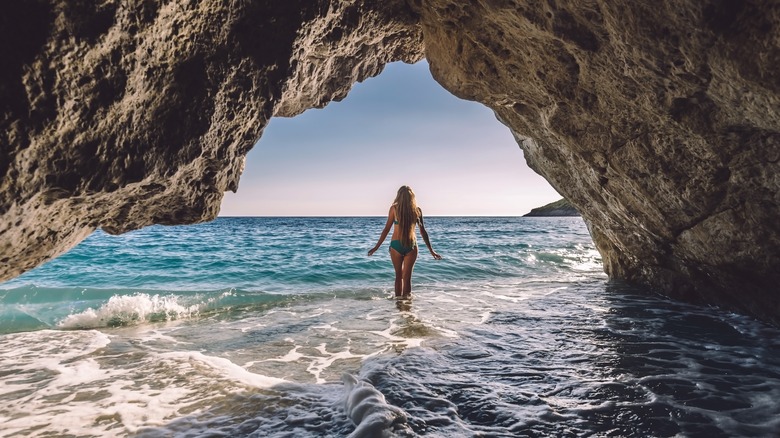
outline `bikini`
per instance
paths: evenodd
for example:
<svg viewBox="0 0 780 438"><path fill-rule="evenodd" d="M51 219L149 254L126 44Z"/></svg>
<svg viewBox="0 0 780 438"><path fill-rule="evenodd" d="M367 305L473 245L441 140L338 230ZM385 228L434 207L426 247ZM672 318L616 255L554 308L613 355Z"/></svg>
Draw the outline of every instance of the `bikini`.
<svg viewBox="0 0 780 438"><path fill-rule="evenodd" d="M409 253L414 250L417 246L416 241L413 241L411 247L407 247L402 244L401 240L391 240L390 244L390 248L395 250L403 256ZM394 220L393 224L397 225L399 221Z"/></svg>

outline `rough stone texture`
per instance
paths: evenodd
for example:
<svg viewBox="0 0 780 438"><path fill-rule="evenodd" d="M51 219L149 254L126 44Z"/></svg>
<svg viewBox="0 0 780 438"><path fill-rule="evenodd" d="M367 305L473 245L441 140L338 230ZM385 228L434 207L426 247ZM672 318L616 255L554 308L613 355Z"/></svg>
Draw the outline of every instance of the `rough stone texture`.
<svg viewBox="0 0 780 438"><path fill-rule="evenodd" d="M289 115L344 97L353 83L379 73L388 61L414 62L422 58L421 33L404 1L384 1L379 9L369 9L362 0L336 2L295 0L155 1L27 0L6 5L0 20L0 176L0 280L11 278L72 247L99 226L109 233L121 233L148 225L193 223L216 218L224 191L237 189L246 153L254 145L274 111Z"/></svg>
<svg viewBox="0 0 780 438"><path fill-rule="evenodd" d="M565 199L561 199L559 200L540 207L534 208L528 213L522 216L527 217L572 217L581 216L574 206Z"/></svg>
<svg viewBox="0 0 780 438"><path fill-rule="evenodd" d="M605 269L610 276L647 284L675 298L722 305L780 322L780 216L779 205L780 173L780 3L768 1L536 1L486 0L470 2L428 0L417 3L425 37L426 55L435 78L455 95L489 105L518 138L530 166L542 175L581 212L604 259Z"/></svg>
<svg viewBox="0 0 780 438"><path fill-rule="evenodd" d="M0 21L0 193L0 278L12 277L69 248L97 226L115 234L153 223L190 223L214 218L224 190L236 190L244 156L272 115L290 116L345 96L353 82L378 73L387 61L428 59L435 79L457 96L486 104L513 131L530 164L578 209L588 223L609 275L645 284L677 298L722 305L780 323L780 244L778 198L780 191L780 5L773 1L735 0L524 0L420 0L376 2L360 1L104 1L28 0L7 5Z"/></svg>

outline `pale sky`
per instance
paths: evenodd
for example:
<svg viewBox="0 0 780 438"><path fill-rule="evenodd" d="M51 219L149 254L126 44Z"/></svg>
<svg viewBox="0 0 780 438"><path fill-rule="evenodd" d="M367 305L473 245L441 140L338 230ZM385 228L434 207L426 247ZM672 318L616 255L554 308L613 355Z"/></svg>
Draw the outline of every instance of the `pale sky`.
<svg viewBox="0 0 780 438"><path fill-rule="evenodd" d="M458 99L442 88L431 76L426 61L412 65L397 63L389 64L380 75L355 85L343 102L332 102L323 109L313 109L293 118L273 118L260 140L249 153L237 193L226 192L219 216L385 216L399 186L406 184L412 187L425 214L439 216L521 216L533 208L560 199L560 195L540 176L527 167L522 151L507 128L498 121L491 110L478 103Z"/></svg>

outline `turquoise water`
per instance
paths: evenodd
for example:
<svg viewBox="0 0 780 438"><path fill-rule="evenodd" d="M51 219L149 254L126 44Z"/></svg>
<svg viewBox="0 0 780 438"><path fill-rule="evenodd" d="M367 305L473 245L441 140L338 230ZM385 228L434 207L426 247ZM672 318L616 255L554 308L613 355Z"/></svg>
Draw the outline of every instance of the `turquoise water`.
<svg viewBox="0 0 780 438"><path fill-rule="evenodd" d="M780 331L743 316L668 301L607 279L584 224L580 218L430 218L426 221L435 249L446 258L437 262L422 249L414 272L413 301L393 301L393 275L386 243L374 257L365 256L384 226L384 218L224 218L197 226L151 227L116 237L98 231L65 255L0 286L0 436L66 436L537 436L773 436L780 428Z"/></svg>

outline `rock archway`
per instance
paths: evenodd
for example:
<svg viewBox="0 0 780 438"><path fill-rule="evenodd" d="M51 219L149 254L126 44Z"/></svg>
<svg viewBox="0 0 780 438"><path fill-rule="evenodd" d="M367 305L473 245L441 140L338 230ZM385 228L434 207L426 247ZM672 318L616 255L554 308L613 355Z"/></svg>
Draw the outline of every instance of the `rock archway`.
<svg viewBox="0 0 780 438"><path fill-rule="evenodd" d="M547 1L480 0L465 3L443 0L339 1L159 0L111 1L28 0L7 6L0 20L0 214L0 279L9 279L70 248L98 227L117 234L148 225L191 223L215 218L225 190L236 190L246 154L272 116L290 116L344 97L353 83L379 73L387 62L428 59L435 79L456 96L487 104L514 133L530 164L583 213L610 276L648 285L673 297L726 306L776 322L780 321L780 210L780 72L780 8L774 1L670 0L661 2L553 0Z"/></svg>

